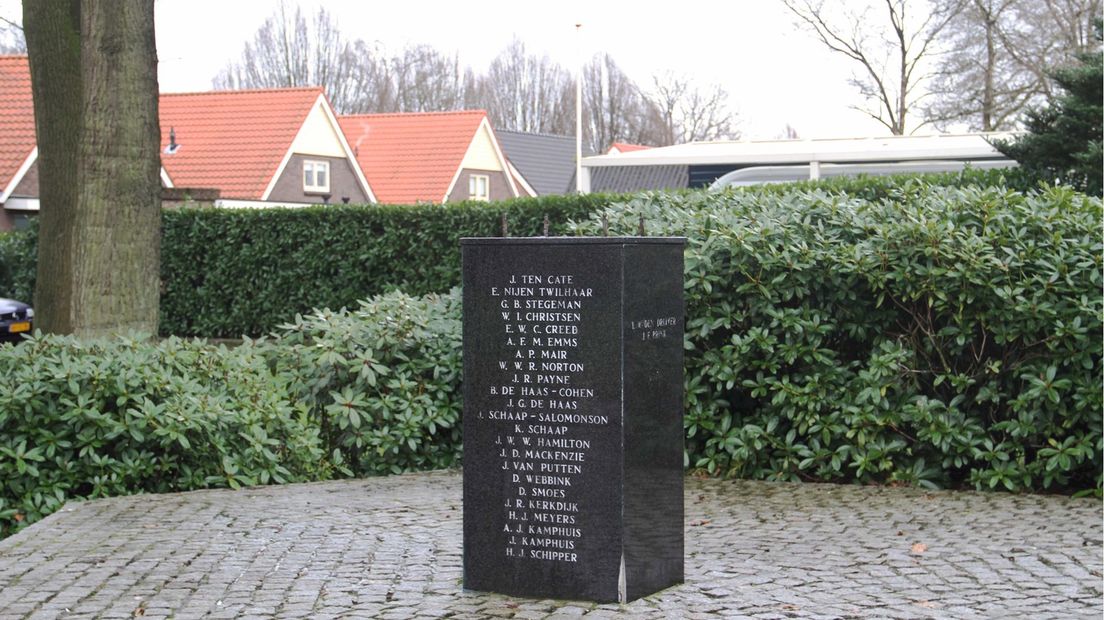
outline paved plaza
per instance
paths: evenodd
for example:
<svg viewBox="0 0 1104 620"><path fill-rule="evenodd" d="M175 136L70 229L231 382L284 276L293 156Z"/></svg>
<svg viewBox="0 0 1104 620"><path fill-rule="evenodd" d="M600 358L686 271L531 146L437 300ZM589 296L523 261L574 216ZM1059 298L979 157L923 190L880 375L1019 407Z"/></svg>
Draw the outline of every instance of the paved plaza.
<svg viewBox="0 0 1104 620"><path fill-rule="evenodd" d="M686 486L686 583L625 605L522 599L462 589L461 480L459 472L437 472L373 479L116 498L69 504L64 510L0 543L0 618L561 618L584 616L591 618L1087 618L1102 618L1102 513L1100 500L1050 496L921 491L909 489L688 479Z"/></svg>

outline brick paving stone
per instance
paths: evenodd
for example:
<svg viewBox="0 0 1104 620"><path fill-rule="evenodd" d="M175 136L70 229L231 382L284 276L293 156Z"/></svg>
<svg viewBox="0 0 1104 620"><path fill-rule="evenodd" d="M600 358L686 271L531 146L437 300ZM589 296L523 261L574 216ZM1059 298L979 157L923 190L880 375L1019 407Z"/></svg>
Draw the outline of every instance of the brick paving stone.
<svg viewBox="0 0 1104 620"><path fill-rule="evenodd" d="M375 479L105 499L73 504L0 543L0 618L126 618L141 606L145 618L518 618L769 618L842 619L1099 618L1103 615L1101 501L1044 496L690 479L686 481L686 583L624 605L525 599L462 590L460 475L456 472L433 472Z"/></svg>

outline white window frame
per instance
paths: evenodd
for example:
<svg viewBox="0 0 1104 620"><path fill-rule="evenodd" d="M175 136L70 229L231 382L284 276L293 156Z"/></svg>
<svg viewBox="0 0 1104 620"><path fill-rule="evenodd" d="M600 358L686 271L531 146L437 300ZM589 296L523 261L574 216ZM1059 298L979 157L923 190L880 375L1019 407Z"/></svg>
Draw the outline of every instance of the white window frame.
<svg viewBox="0 0 1104 620"><path fill-rule="evenodd" d="M330 165L328 161L316 160L303 160L303 189L304 193L315 193L324 194L330 192ZM325 183L321 184L317 183L317 177L319 172L325 173ZM312 182L308 183L308 171Z"/></svg>
<svg viewBox="0 0 1104 620"><path fill-rule="evenodd" d="M471 174L469 177L469 199L479 201L489 201L490 179L489 175L479 174ZM480 180L482 186L480 189ZM482 192L478 191L482 188Z"/></svg>

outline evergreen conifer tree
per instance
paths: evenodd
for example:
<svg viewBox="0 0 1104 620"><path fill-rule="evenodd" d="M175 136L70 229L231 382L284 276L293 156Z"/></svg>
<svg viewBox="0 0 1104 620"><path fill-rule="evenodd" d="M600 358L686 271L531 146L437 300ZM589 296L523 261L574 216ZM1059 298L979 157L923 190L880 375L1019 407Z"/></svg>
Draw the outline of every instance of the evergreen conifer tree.
<svg viewBox="0 0 1104 620"><path fill-rule="evenodd" d="M1029 111L1026 116L1026 125L1029 133L1016 141L997 143L997 148L1006 155L1018 161L1027 173L1043 181L1070 185L1084 192L1098 196L1102 195L1102 177L1104 173L1104 157L1102 153L1102 116L1104 112L1104 60L1099 46L1095 52L1082 54L1078 65L1057 70L1052 74L1064 93L1047 107ZM1097 42L1101 42L1102 22L1098 19L1095 24Z"/></svg>

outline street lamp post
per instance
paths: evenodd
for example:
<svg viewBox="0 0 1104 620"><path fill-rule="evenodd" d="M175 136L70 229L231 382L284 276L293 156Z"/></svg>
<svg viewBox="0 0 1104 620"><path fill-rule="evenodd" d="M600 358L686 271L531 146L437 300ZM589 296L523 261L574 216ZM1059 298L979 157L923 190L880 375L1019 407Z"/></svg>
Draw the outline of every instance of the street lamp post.
<svg viewBox="0 0 1104 620"><path fill-rule="evenodd" d="M583 73L581 31L582 23L576 23L576 42L577 70L575 94L576 129L576 155L575 160L576 168L575 172L576 190L577 195L583 193L583 180L581 175L582 133L582 89Z"/></svg>

